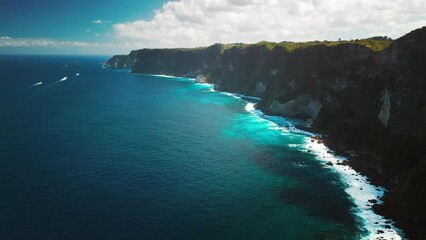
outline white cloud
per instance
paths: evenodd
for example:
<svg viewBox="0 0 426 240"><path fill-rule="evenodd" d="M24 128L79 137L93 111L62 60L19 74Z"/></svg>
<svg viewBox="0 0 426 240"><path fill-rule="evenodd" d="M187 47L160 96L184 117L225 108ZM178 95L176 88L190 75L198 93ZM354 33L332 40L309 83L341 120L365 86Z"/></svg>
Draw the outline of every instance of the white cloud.
<svg viewBox="0 0 426 240"><path fill-rule="evenodd" d="M108 54L114 55L119 53L126 54L131 50L139 47L132 42L127 41L109 42L105 42L101 43L97 42L71 41L66 41L51 39L16 38L5 36L0 36L0 54L9 53L22 53L26 54L30 53L51 54L81 54L85 55L90 54L99 54L103 55Z"/></svg>
<svg viewBox="0 0 426 240"><path fill-rule="evenodd" d="M216 42L256 42L264 40L273 41L281 41L285 40L300 41L320 39L358 38L381 35L385 35L396 38L411 30L426 25L426 1L422 0L348 0L344 1L336 0L202 0L180 0L166 2L161 9L155 11L154 18L147 20L141 20L113 25L116 37L131 42L141 47L189 47L210 45Z"/></svg>
<svg viewBox="0 0 426 240"><path fill-rule="evenodd" d="M109 52L116 53L115 50L120 51L124 53L133 49L137 48L138 46L135 42L127 41L110 42L102 43L95 42L73 41L66 41L50 39L43 39L21 38L12 38L8 36L0 36L0 48L4 49L9 47L11 48L15 47L28 48L40 47L45 48L64 48L73 49L77 48L82 49L96 49L103 50L107 49ZM93 36L99 37L102 35L96 34ZM102 51L99 52L102 53Z"/></svg>
<svg viewBox="0 0 426 240"><path fill-rule="evenodd" d="M92 23L97 24L104 24L112 22L108 20L95 19L97 20L93 20Z"/></svg>
<svg viewBox="0 0 426 240"><path fill-rule="evenodd" d="M102 44L90 42L74 41L65 41L49 39L42 39L20 38L13 38L6 36L0 36L0 47L98 47Z"/></svg>

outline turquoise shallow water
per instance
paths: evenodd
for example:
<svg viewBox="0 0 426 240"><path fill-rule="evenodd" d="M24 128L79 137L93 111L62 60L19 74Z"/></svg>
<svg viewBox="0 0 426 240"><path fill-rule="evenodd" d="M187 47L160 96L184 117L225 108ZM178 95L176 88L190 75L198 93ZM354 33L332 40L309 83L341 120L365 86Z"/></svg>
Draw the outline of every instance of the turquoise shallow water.
<svg viewBox="0 0 426 240"><path fill-rule="evenodd" d="M126 72L101 68L99 64L105 58L89 57L30 56L0 56L0 146L1 160L0 181L0 236L4 239L357 239L362 234L352 210L353 206L338 176L302 149L306 136L277 130L272 123L245 110L246 102L218 92L211 92L209 86L194 84L191 80L132 74Z"/></svg>

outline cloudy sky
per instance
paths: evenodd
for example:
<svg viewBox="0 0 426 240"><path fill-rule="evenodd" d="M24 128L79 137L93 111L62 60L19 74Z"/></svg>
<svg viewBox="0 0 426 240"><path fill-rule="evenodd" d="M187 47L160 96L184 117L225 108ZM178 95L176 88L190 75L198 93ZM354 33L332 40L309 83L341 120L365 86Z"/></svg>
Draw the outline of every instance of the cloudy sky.
<svg viewBox="0 0 426 240"><path fill-rule="evenodd" d="M133 49L146 48L194 47L210 45L219 42L224 43L237 42L252 43L262 41L296 41L352 39L386 35L393 38L397 38L412 30L426 25L426 0L178 0L174 1L160 0L68 0L37 0L2 0L0 8L0 54L102 54L106 55L126 53Z"/></svg>

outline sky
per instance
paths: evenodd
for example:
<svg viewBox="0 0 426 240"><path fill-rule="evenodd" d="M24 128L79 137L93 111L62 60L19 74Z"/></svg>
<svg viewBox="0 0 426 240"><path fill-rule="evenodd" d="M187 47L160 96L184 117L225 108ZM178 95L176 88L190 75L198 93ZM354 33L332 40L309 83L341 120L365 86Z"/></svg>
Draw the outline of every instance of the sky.
<svg viewBox="0 0 426 240"><path fill-rule="evenodd" d="M176 0L172 1L162 0L1 0L0 9L0 54L91 54L102 55L125 54L134 49L147 48L165 48L206 46L216 43L255 43L261 41L299 41L353 39L365 38L375 36L387 36L395 39L417 28L426 26L426 0Z"/></svg>

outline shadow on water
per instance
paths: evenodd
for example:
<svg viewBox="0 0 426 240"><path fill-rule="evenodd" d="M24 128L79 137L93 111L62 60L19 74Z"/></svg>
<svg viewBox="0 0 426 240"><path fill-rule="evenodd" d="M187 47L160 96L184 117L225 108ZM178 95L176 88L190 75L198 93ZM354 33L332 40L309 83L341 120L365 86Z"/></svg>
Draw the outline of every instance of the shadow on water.
<svg viewBox="0 0 426 240"><path fill-rule="evenodd" d="M356 224L354 216L350 211L354 205L347 196L341 183L336 175L323 168L321 164L315 161L313 157L303 152L282 147L283 146L270 146L267 150L259 152L253 159L256 164L269 171L286 179L281 189L277 190L276 197L287 204L295 206L304 210L310 215L328 220L333 222L340 223L350 226L355 226Z"/></svg>

